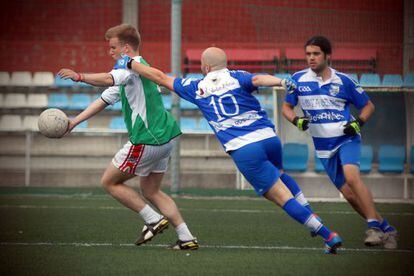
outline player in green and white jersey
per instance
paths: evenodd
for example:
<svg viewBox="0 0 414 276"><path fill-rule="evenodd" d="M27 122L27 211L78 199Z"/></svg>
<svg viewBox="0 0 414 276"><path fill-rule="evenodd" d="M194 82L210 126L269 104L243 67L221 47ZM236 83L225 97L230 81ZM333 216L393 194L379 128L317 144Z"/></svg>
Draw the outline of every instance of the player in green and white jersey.
<svg viewBox="0 0 414 276"><path fill-rule="evenodd" d="M102 93L101 98L95 101L73 119L69 123L68 133L77 125L95 115L109 105L121 101L125 124L128 130L129 140L117 153L103 175L101 182L107 192L125 206L138 213L145 220L145 226L135 244L140 245L148 241L168 227L169 221L174 226L178 236L178 241L169 248L184 250L193 250L199 247L196 239L189 230L172 198L160 190L161 182L168 165L168 161L175 139L181 132L178 125L170 113L164 108L158 85L128 69L115 69L108 73L98 73L94 74L78 73L69 69L61 69L58 73L62 78L85 82L97 86L111 86ZM122 24L111 28L107 31L105 37L109 42L109 53L114 60L119 59L121 55L126 55L143 64L148 65L139 54L140 35L132 25ZM124 182L139 175L141 189L144 197L159 209L160 213L155 210L134 190Z"/></svg>

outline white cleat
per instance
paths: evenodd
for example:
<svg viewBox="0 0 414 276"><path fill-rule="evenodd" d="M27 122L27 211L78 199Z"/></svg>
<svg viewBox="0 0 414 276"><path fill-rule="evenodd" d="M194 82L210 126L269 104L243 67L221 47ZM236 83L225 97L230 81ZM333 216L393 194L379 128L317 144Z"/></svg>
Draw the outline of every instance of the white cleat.
<svg viewBox="0 0 414 276"><path fill-rule="evenodd" d="M364 241L364 244L367 246L378 246L383 244L384 233L379 229L374 228L370 228L364 233L366 233L366 237Z"/></svg>
<svg viewBox="0 0 414 276"><path fill-rule="evenodd" d="M384 248L387 249L397 249L398 245L398 233L396 230L394 231L384 233L383 244Z"/></svg>

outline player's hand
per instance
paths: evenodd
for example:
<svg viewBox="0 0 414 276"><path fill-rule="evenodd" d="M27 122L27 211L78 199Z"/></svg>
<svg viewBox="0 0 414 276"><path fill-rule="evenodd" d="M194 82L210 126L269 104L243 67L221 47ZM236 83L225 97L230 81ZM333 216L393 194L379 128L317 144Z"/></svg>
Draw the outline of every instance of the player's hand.
<svg viewBox="0 0 414 276"><path fill-rule="evenodd" d="M132 60L129 56L125 55L122 55L120 59L117 60L114 66L114 69L131 69L131 66Z"/></svg>
<svg viewBox="0 0 414 276"><path fill-rule="evenodd" d="M286 92L290 94L294 92L297 87L297 85L296 81L289 77L288 78L282 79L281 83L282 87L286 90Z"/></svg>
<svg viewBox="0 0 414 276"><path fill-rule="evenodd" d="M296 116L293 120L292 122L298 129L302 131L306 131L309 127L309 119L306 117L300 117Z"/></svg>
<svg viewBox="0 0 414 276"><path fill-rule="evenodd" d="M348 122L344 127L344 134L345 134L349 136L354 136L360 133L361 131L361 129L364 123L360 118L356 118L358 119Z"/></svg>
<svg viewBox="0 0 414 276"><path fill-rule="evenodd" d="M57 74L63 79L71 79L76 82L82 81L83 79L83 75L74 71L70 69L62 68Z"/></svg>
<svg viewBox="0 0 414 276"><path fill-rule="evenodd" d="M77 124L75 124L73 120L69 119L68 126L67 130L64 135L65 136L69 135L71 131L75 128Z"/></svg>

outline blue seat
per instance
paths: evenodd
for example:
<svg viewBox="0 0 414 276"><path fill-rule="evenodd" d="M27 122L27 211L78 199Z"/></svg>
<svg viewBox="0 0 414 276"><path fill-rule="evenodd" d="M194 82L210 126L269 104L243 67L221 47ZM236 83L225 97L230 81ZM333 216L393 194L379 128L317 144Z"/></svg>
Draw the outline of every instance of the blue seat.
<svg viewBox="0 0 414 276"><path fill-rule="evenodd" d="M414 87L414 74L406 74L404 78L403 87L412 87L410 88Z"/></svg>
<svg viewBox="0 0 414 276"><path fill-rule="evenodd" d="M273 75L278 78L283 79L290 77L291 77L291 74L287 73L277 73Z"/></svg>
<svg viewBox="0 0 414 276"><path fill-rule="evenodd" d="M180 122L180 126L183 131L187 132L196 131L198 130L198 126L197 121L195 118L189 117L181 117Z"/></svg>
<svg viewBox="0 0 414 276"><path fill-rule="evenodd" d="M195 110L199 108L194 104L181 98L180 101L180 107L181 109L190 110Z"/></svg>
<svg viewBox="0 0 414 276"><path fill-rule="evenodd" d="M359 81L358 74L356 73L346 73L346 75L349 75L347 76L354 80L358 82Z"/></svg>
<svg viewBox="0 0 414 276"><path fill-rule="evenodd" d="M314 157L315 169L314 167L315 172L319 172L318 173L325 171L324 167L320 159L316 156L316 151Z"/></svg>
<svg viewBox="0 0 414 276"><path fill-rule="evenodd" d="M200 73L189 73L185 75L185 78L188 78L196 80L199 79L203 79L204 77L204 75Z"/></svg>
<svg viewBox="0 0 414 276"><path fill-rule="evenodd" d="M59 87L73 87L77 85L78 84L70 79L63 79L56 75L54 81L54 86Z"/></svg>
<svg viewBox="0 0 414 276"><path fill-rule="evenodd" d="M294 143L286 143L283 147L283 166L286 171L304 172L307 170L308 154L308 145L304 144Z"/></svg>
<svg viewBox="0 0 414 276"><path fill-rule="evenodd" d="M68 108L69 104L69 100L67 94L65 93L51 93L48 98L48 107L51 108L55 108L64 109Z"/></svg>
<svg viewBox="0 0 414 276"><path fill-rule="evenodd" d="M360 80L360 84L361 86L370 87L377 87L381 86L381 82L380 77L378 74L362 74Z"/></svg>
<svg viewBox="0 0 414 276"><path fill-rule="evenodd" d="M403 81L401 75L397 74L385 74L383 78L382 86L387 87L400 87L403 85Z"/></svg>
<svg viewBox="0 0 414 276"><path fill-rule="evenodd" d="M403 146L387 145L381 145L379 149L379 172L381 172L402 173L404 169L405 153L405 147Z"/></svg>
<svg viewBox="0 0 414 276"><path fill-rule="evenodd" d="M113 110L117 111L121 111L122 109L122 105L121 101L116 102L115 104L111 105L110 109Z"/></svg>
<svg viewBox="0 0 414 276"><path fill-rule="evenodd" d="M414 144L412 147L411 145L410 158L410 164L411 164L410 168L410 172L413 173L414 173Z"/></svg>
<svg viewBox="0 0 414 276"><path fill-rule="evenodd" d="M373 149L371 145L362 145L361 150L360 170L360 172L365 173L370 173L372 169L373 155Z"/></svg>
<svg viewBox="0 0 414 276"><path fill-rule="evenodd" d="M170 95L163 95L162 98L164 106L167 109L171 109L172 105L172 96Z"/></svg>
<svg viewBox="0 0 414 276"><path fill-rule="evenodd" d="M124 118L120 116L115 117L111 118L109 125L109 128L112 129L119 130L126 129L125 123L124 122Z"/></svg>
<svg viewBox="0 0 414 276"><path fill-rule="evenodd" d="M83 94L73 94L70 101L69 108L69 109L74 110L82 110L87 108L91 102L91 99L89 95Z"/></svg>
<svg viewBox="0 0 414 276"><path fill-rule="evenodd" d="M88 121L83 121L83 122L77 125L75 129L87 129L88 127Z"/></svg>
<svg viewBox="0 0 414 276"><path fill-rule="evenodd" d="M199 122L198 129L203 132L213 133L213 131L205 118L201 118Z"/></svg>

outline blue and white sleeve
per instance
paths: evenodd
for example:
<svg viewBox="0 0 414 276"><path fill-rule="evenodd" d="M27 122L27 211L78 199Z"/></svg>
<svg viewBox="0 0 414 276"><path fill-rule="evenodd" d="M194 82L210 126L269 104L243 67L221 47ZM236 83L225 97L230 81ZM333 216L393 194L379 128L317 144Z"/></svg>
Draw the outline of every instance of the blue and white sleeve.
<svg viewBox="0 0 414 276"><path fill-rule="evenodd" d="M196 103L195 102L197 87L197 83L200 81L194 81L193 79L187 78L175 78L173 87L175 92L182 98L192 103Z"/></svg>
<svg viewBox="0 0 414 276"><path fill-rule="evenodd" d="M370 100L368 95L359 84L359 83L353 80L350 80L347 86L347 94L349 98L347 99L353 104L354 104L357 109L362 109L368 102Z"/></svg>

